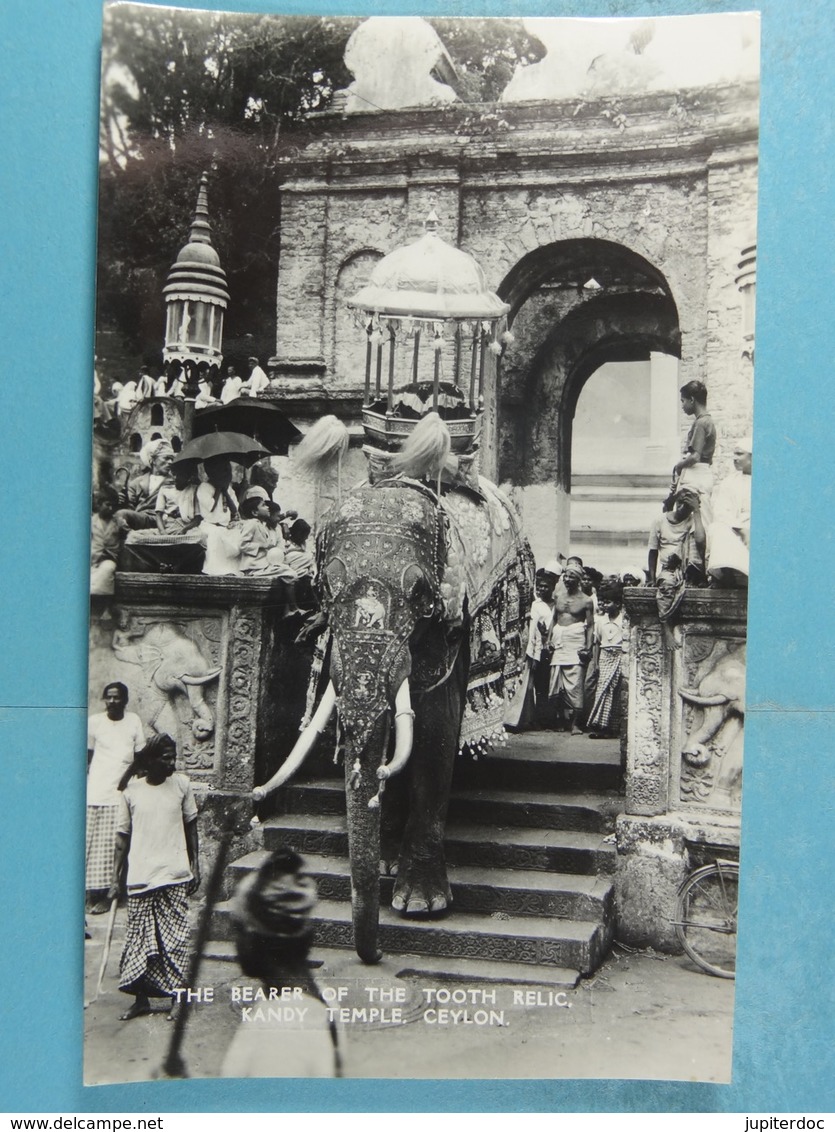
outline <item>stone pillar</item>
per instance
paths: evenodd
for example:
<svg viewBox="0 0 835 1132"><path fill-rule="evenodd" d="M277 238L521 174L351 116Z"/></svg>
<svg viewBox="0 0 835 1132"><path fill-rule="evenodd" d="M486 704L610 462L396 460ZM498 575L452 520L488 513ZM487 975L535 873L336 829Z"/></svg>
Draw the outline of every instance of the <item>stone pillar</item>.
<svg viewBox="0 0 835 1132"><path fill-rule="evenodd" d="M718 483L731 470L732 450L735 438L751 434L753 375L743 309L743 297L737 282L741 250L751 243L757 200L757 170L756 149L752 143L717 150L708 162L709 194L710 204L707 255L707 302L706 383L709 393L709 408L717 427L718 441L714 466Z"/></svg>
<svg viewBox="0 0 835 1132"><path fill-rule="evenodd" d="M630 658L625 812L619 817L616 829L618 856L616 895L619 938L635 945L674 950L676 943L672 926L678 887L690 868L717 853L726 856L738 854L743 741L746 621L746 595L739 591L692 590L684 597L674 632L678 647L670 647L658 618L654 590L633 589L625 591L625 606L630 622L629 654Z"/></svg>
<svg viewBox="0 0 835 1132"><path fill-rule="evenodd" d="M669 474L679 454L679 404L678 359L671 355L653 352L650 355L650 438L645 450L645 464L648 471Z"/></svg>
<svg viewBox="0 0 835 1132"><path fill-rule="evenodd" d="M271 367L287 375L319 376L324 372L326 351L325 276L327 261L326 242L328 203L327 186L321 181L286 183L282 189L281 242L278 281L276 358L271 360Z"/></svg>

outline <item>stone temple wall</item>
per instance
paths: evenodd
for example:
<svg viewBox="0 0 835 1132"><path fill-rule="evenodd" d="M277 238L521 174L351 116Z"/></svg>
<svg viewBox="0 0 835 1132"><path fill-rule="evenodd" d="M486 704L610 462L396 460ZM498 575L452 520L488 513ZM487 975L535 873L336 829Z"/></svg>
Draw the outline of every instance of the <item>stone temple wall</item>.
<svg viewBox="0 0 835 1132"><path fill-rule="evenodd" d="M276 354L270 366L278 381L275 391L300 423L330 410L356 425L364 373L362 336L345 316L343 300L379 257L421 236L424 218L435 209L441 236L474 255L484 270L487 284L511 304L510 329L544 283L579 283L601 263L610 270L614 295L649 296L660 306L658 335L645 322L623 325L621 340L636 349L680 352L679 381L698 379L707 384L720 438L719 473L727 471L733 438L751 432L752 362L744 353L742 298L735 281L742 249L754 241L757 157L757 86L752 83L707 88L686 94L656 93L578 101L502 104L500 114L494 107L457 104L398 111L312 117L308 144L289 164L281 190L282 216ZM508 346L496 384L488 388L481 470L510 489L523 511L536 499L536 530L546 532L542 553L556 550L561 494L570 490L570 421L577 396L612 318L604 303L598 332L578 347L544 325L542 350L530 337ZM510 425L535 450L526 466L500 467L501 436ZM532 419L518 420L519 382ZM539 416L547 422L540 438L532 436ZM513 377L504 403L503 368Z"/></svg>

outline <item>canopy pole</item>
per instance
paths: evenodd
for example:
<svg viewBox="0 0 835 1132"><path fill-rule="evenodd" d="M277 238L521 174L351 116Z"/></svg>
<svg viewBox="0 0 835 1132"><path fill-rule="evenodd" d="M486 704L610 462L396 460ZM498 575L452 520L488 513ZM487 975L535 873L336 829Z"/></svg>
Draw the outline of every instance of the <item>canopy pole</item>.
<svg viewBox="0 0 835 1132"><path fill-rule="evenodd" d="M484 394L484 383L485 361L487 337L487 332L482 327L480 347L479 370L479 379L478 383L479 395L479 408L483 408Z"/></svg>
<svg viewBox="0 0 835 1132"><path fill-rule="evenodd" d="M434 350L433 398L433 411L437 412L438 408L440 374L441 350L443 343L440 335L436 331L435 340L433 344Z"/></svg>
<svg viewBox="0 0 835 1132"><path fill-rule="evenodd" d="M477 325L473 333L472 346L469 398L471 411L475 411L476 406L475 401L475 392L476 372L478 352L478 341L479 329Z"/></svg>
<svg viewBox="0 0 835 1132"><path fill-rule="evenodd" d="M376 390L377 398L379 399L381 387L382 375L382 363L383 341L382 331L380 331L379 338L376 345Z"/></svg>
<svg viewBox="0 0 835 1132"><path fill-rule="evenodd" d="M372 346L373 324L371 319L369 319L366 327L367 341L365 375L364 400L364 407L370 405L370 382L371 368Z"/></svg>
<svg viewBox="0 0 835 1132"><path fill-rule="evenodd" d="M393 391L394 379L395 357L396 337L393 325L389 323L390 344L389 359L388 381L387 408L390 414L393 410Z"/></svg>

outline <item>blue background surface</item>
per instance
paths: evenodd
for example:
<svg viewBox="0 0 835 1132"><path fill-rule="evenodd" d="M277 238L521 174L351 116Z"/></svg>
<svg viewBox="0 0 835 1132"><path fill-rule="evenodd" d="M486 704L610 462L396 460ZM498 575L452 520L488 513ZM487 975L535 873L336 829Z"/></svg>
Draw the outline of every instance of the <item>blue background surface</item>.
<svg viewBox="0 0 835 1132"><path fill-rule="evenodd" d="M94 0L5 0L0 15L4 60L0 73L1 306L5 331L0 400L3 613L0 710L3 810L2 954L3 1076L0 1109L11 1111L516 1111L826 1111L834 1108L832 933L833 791L833 605L830 592L832 475L833 243L832 127L835 18L828 0L762 0L762 94L753 552L744 818L741 960L738 981L733 1085L625 1082L315 1082L310 1083L201 1081L90 1088L81 1086L82 1027L81 926L84 726L91 398L100 8ZM584 0L577 2L466 0L456 11L467 15L653 15L744 10L751 5L700 0ZM371 12L370 2L283 5L286 12ZM374 6L376 13L452 14L439 0L418 7L389 1ZM266 11L270 3L209 3L205 7Z"/></svg>

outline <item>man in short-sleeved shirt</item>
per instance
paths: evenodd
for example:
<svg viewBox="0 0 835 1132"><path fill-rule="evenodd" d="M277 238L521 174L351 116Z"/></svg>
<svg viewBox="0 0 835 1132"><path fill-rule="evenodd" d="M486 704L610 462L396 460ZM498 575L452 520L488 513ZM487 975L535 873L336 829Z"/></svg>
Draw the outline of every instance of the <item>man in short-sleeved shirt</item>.
<svg viewBox="0 0 835 1132"><path fill-rule="evenodd" d="M184 832L184 825L194 820L198 812L190 781L183 773L175 773L161 783L150 786L145 778L133 777L121 793L117 832L130 837L130 853L128 857L127 887L129 895L141 894L166 885L181 884L193 879Z"/></svg>
<svg viewBox="0 0 835 1132"><path fill-rule="evenodd" d="M707 390L702 382L692 381L681 387L680 397L683 413L694 418L686 439L683 454L673 470L676 488L688 487L699 494L703 521L710 523L710 496L713 489L713 472L712 467L716 446L716 427L707 410Z"/></svg>
<svg viewBox="0 0 835 1132"><path fill-rule="evenodd" d="M141 721L135 713L126 711L129 690L122 682L113 682L104 688L103 695L106 711L89 716L88 734L87 827L85 881L91 913L100 914L109 909L104 894L111 882L117 815L120 798L118 783L145 742Z"/></svg>
<svg viewBox="0 0 835 1132"><path fill-rule="evenodd" d="M131 773L124 780L117 827L110 897L117 895L122 866L127 857L128 910L124 947L120 963L120 991L135 997L135 1003L120 1017L125 1021L151 1012L150 997L171 997L173 1007L177 989L185 985L190 943L188 897L199 886L197 807L188 777L175 771L177 746L168 734L155 734L138 755Z"/></svg>

